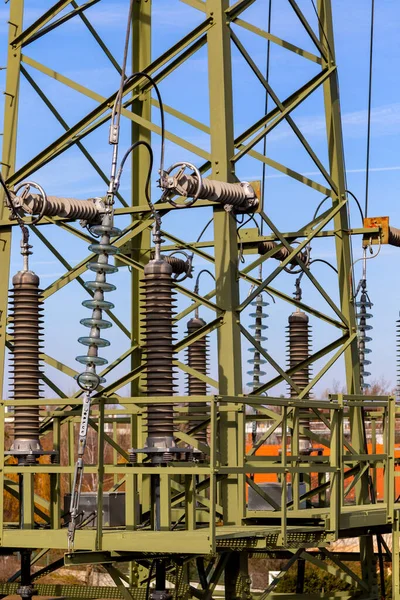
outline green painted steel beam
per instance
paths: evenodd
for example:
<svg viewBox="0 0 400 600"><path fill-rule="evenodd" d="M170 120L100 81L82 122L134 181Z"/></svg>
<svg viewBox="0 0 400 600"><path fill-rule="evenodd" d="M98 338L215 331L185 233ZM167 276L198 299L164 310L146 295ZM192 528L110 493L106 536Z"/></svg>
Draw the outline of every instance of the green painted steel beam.
<svg viewBox="0 0 400 600"><path fill-rule="evenodd" d="M244 147L231 158L235 163L244 156L281 122L295 109L300 105L317 89L336 72L336 67L328 67L311 80L301 89L295 95L293 101L289 103L282 102L283 110L278 109L278 114L268 126L267 123L272 119L267 115L262 121L263 129L258 134L254 129L258 128L256 123L251 129L241 136L241 140L247 138L256 134Z"/></svg>
<svg viewBox="0 0 400 600"><path fill-rule="evenodd" d="M187 592L198 598L214 596L216 583L223 574L229 593L251 594L246 578L249 553L275 548L300 547L288 559L306 558L320 567L321 556L308 553L308 548L329 543L342 535L363 536L360 557L363 568L362 586L348 567L335 559L327 570L347 583L353 581L373 597L371 579L374 556L369 530L374 527L392 528L400 509L394 498L397 459L393 451L396 416L395 402L387 397L365 400L358 388L359 361L356 349L356 325L351 290L350 236L366 230L348 227L337 78L329 0L318 2L319 30L317 35L294 0L289 3L319 53L320 57L238 18L257 0L205 0L183 0L204 14L205 20L155 60L151 60L152 2L134 2L132 45L133 71L144 69L160 84L204 47L208 52L210 121L209 125L166 104L165 113L210 137L211 149L209 153L168 129L166 139L203 158L200 172L220 181L233 182L235 162L248 155L330 198L332 207L292 232L281 232L264 212L260 216L272 231L267 236L241 231L241 241L246 252L255 250L260 240L277 240L277 248L239 271L237 221L218 204L198 200L196 210L208 207L213 210L214 232L212 240L190 243L163 229L167 250L186 249L215 266L216 288L203 297L179 283L176 290L194 301L175 318L177 322L202 305L214 311L217 318L195 334L178 341L173 350L179 352L216 328L219 396L144 397L142 307L139 292L143 268L151 252L150 232L153 222L149 206L142 204L149 157L142 149L132 156L132 190L115 214L129 223L116 243L123 251L118 261L130 269L130 326L115 320L130 338L129 347L102 372L108 375L124 361L132 363L117 378L95 394L89 422L98 440L92 464L86 466L86 473L97 480L97 512L102 513L106 480L113 490L126 490L126 526L118 530L98 525L77 531L76 549L107 565L116 587L102 589L110 598L145 598L152 557L174 556L168 568L168 579L177 585L175 596ZM100 0L57 2L29 27L22 30L23 2L11 0L2 171L11 187L75 144L106 185L109 180L81 141L109 120L115 93L109 99L20 53L21 46L34 42L73 18L81 20L117 73L121 68L84 12ZM0 500L0 545L4 548L67 549L67 530L61 526L61 480L72 482L74 467L74 442L82 404L81 391L69 399L46 375L43 380L62 397L19 401L21 406L39 406L42 432L52 431L55 447L59 448L63 431L68 432L68 463L21 466L0 460L0 492L17 487L6 478L19 473L26 484L23 496L27 505L23 531L4 523ZM257 294L264 290L341 330L345 333L292 369L283 368L256 342L255 347L276 369L279 375L244 397L241 378L241 333L254 345L255 341L240 322L240 313ZM196 464L177 461L164 467L146 462L117 464L119 453L126 461L130 458L119 436L127 433L130 447L143 447L146 434L146 406L173 401L178 428L185 423L190 430L176 433L180 442L200 449L210 460ZM281 102L239 38L236 25L317 65L321 72ZM15 173L20 70L66 132ZM234 140L233 127L231 39L276 106ZM250 274L284 246L334 312L332 317L269 286L282 271L281 264L263 281ZM257 152L253 147L285 119L328 183L321 184ZM152 107L159 109L159 102L151 98L151 85L142 77L126 87L121 115L131 127L131 140L151 141L161 130L152 119ZM292 111L323 86L328 132L329 171L322 163L292 118ZM335 237L340 306L329 300L316 275L298 261L298 252L315 238ZM99 106L70 128L28 71L29 66L96 102ZM90 256L72 268L62 251L48 241L45 226L52 225L87 242L90 237L66 220L54 217L32 228L50 252L68 271L43 292L47 298L74 279L80 284ZM303 425L304 396L344 354L350 395L306 402L313 420L323 425L323 433ZM12 227L16 226L0 203L0 266L3 277L0 283L0 363L4 364L5 349L12 346L5 334ZM281 503L275 503L274 511L251 511L245 503L248 485L271 504L271 498L251 478L258 473L279 476L283 485ZM293 374L319 360L324 362L306 389L296 389L297 399L266 397L261 394L283 380L293 384ZM34 529L34 473L51 478L50 529ZM212 552L217 558L208 578L208 590L199 591L183 583L183 569ZM164 532L149 531L149 477L160 474ZM370 455L365 451L360 413L378 424L383 423L384 450L380 453L375 444ZM377 468L385 470L384 500L378 504L366 504L365 478ZM99 589L64 586L40 586L39 593L72 597L99 597ZM259 456L258 451L280 427L284 433L282 445L291 449L278 457ZM298 435L304 435L317 445L330 448L330 456L301 456L298 446ZM287 502L287 483L317 475L318 486L303 495L294 489L293 502ZM269 424L257 443L248 448L246 426L253 419ZM126 576L111 563L137 558L144 573ZM301 509L301 502L313 496L330 492L330 505ZM75 371L54 356L41 355L46 363L73 377ZM5 438L5 409L16 403L12 399L0 402L0 442ZM176 366L214 387L218 382L175 360ZM250 300L239 301L240 280L254 286ZM170 203L155 203L161 217L175 218ZM204 420L199 426L195 406L200 402L208 404ZM358 504L344 507L341 502L355 488ZM351 418L352 443L343 437L344 425ZM130 397L122 398L115 392L130 382ZM195 436L208 427L209 447ZM257 528L250 520L259 517L267 525ZM112 461L106 460L106 444L112 448ZM319 527L307 527L310 519L319 520ZM257 415L246 414L247 407L256 408ZM300 247L293 248L293 239L300 239ZM326 228L333 217L334 227ZM298 520L295 527L287 519Z"/></svg>
<svg viewBox="0 0 400 600"><path fill-rule="evenodd" d="M24 47L39 39L76 16L83 13L86 10L99 2L101 0L88 0L85 4L78 6L71 11L54 20L53 15L51 18L51 22L46 25L42 26L38 29L36 23L32 24L32 26L22 33L19 40L16 41L16 45L20 44ZM68 4L73 3L70 0ZM40 22L42 19L39 19Z"/></svg>
<svg viewBox="0 0 400 600"><path fill-rule="evenodd" d="M66 8L70 4L72 0L59 0L50 8L46 11L27 28L21 32L16 35L13 41L13 46L16 47L27 44L30 38L35 35L39 32L41 28L48 24L54 17ZM20 8L23 12L23 3L20 3Z"/></svg>
<svg viewBox="0 0 400 600"><path fill-rule="evenodd" d="M11 176L6 182L11 186L27 177L33 172L46 164L85 136L110 119L111 114L109 110L114 103L116 94L113 94L89 114L37 155ZM146 72L154 77L157 83L167 76L205 43L204 33L211 27L210 19L206 19L201 25L197 27L147 67ZM139 78L124 88L125 95L138 88L142 94L149 86L147 80ZM124 109L131 105L140 93L136 92L129 100L123 103ZM156 74L158 70L165 66L164 70Z"/></svg>
<svg viewBox="0 0 400 600"><path fill-rule="evenodd" d="M232 40L242 56L265 89L267 94L270 96L275 105L279 108L281 112L284 112L285 108L275 92L270 85L236 34L232 30L231 33ZM312 149L306 138L290 115L286 115L286 120L293 132L301 143L309 156L325 179L333 190L336 195L337 191L336 185L320 160Z"/></svg>
<svg viewBox="0 0 400 600"><path fill-rule="evenodd" d="M232 22L237 25L257 35L266 39L271 42L288 50L304 58L306 58L318 64L322 64L322 59L318 56L307 51L277 36L265 31L262 29L250 23L239 18L235 17Z"/></svg>

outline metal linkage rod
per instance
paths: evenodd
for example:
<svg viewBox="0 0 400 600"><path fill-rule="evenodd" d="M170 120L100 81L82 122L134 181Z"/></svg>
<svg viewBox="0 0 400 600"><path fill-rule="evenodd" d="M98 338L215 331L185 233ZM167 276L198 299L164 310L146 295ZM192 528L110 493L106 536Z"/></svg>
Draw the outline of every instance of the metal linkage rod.
<svg viewBox="0 0 400 600"><path fill-rule="evenodd" d="M78 455L75 467L74 478L71 493L70 516L70 520L68 526L68 549L69 551L73 550L76 526L78 525L80 498L84 472L84 456L86 445L91 403L91 397L90 393L85 393L83 397L83 402L81 419L78 444Z"/></svg>

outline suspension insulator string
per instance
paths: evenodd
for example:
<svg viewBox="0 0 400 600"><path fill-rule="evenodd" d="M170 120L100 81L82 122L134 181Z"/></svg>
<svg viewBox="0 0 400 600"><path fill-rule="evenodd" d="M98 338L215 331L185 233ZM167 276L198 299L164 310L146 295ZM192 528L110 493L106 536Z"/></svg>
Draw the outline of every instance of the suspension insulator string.
<svg viewBox="0 0 400 600"><path fill-rule="evenodd" d="M269 315L262 310L270 303L263 299L263 294L259 294L255 300L251 304L251 306L255 307L255 311L249 314L255 321L249 327L254 330L254 338L261 346L268 338L261 333L269 327L263 323L263 319L268 318ZM252 377L252 381L248 382L246 385L254 390L261 386L261 377L266 376L266 371L263 371L261 367L267 362L262 356L258 349L257 349L252 346L247 349L253 356L247 360L248 364L253 368L246 373ZM252 441L253 445L256 443L258 423L256 419L252 423Z"/></svg>
<svg viewBox="0 0 400 600"><path fill-rule="evenodd" d="M264 307L268 306L269 302L264 299L262 294L259 294L255 300L251 304L251 306L255 307L255 312L250 313L250 317L254 319L254 323L250 324L249 328L254 330L254 338L260 345L268 339L268 338L261 333L269 327L263 323L263 319L268 318L268 314L263 311ZM267 362L256 348L251 347L247 350L254 355L247 361L253 368L246 373L252 377L252 380L246 385L254 389L259 387L261 383L261 377L265 376L266 372L260 369Z"/></svg>
<svg viewBox="0 0 400 600"><path fill-rule="evenodd" d="M358 345L360 369L360 386L363 394L370 386L370 384L366 382L366 378L372 374L365 369L372 363L365 356L371 353L371 349L367 347L367 344L373 340L367 332L372 331L372 326L367 323L368 320L372 318L372 314L367 311L372 308L373 305L371 301L367 290L366 267L366 254L367 248L364 248L363 267L363 273L355 294L356 298L355 306L357 310L356 315L358 322Z"/></svg>
<svg viewBox="0 0 400 600"><path fill-rule="evenodd" d="M89 230L93 235L101 237L89 245L89 250L97 256L96 261L87 263L87 268L96 274L94 281L90 281L85 284L86 288L93 292L93 298L82 303L84 307L92 310L91 317L83 319L79 322L90 330L89 335L80 337L77 341L88 348L86 355L80 355L76 357L77 361L85 366L85 371L80 374L76 378L79 385L86 393L93 393L104 380L96 372L96 367L107 364L107 360L98 354L99 349L110 345L109 341L101 337L101 330L112 327L111 322L103 318L103 311L113 309L114 305L104 299L104 294L116 290L115 286L107 281L107 275L116 273L119 268L109 262L109 258L118 253L118 248L111 243L111 238L121 235L121 231L113 226L113 218L112 214L105 214L102 220L102 224L91 226Z"/></svg>
<svg viewBox="0 0 400 600"><path fill-rule="evenodd" d="M85 366L85 370L76 377L78 384L84 392L78 447L78 457L76 462L70 509L71 517L68 529L68 544L70 551L73 547L75 533L79 512L80 497L84 471L84 456L92 395L99 385L106 381L95 372L97 367L107 364L107 360L99 355L99 349L109 346L110 342L101 336L101 331L111 327L111 322L103 318L103 311L112 309L114 305L110 302L105 300L104 294L116 290L115 286L107 281L107 275L116 273L119 269L114 265L109 263L109 258L118 253L118 248L111 243L111 239L120 235L121 231L113 225L114 220L112 210L103 215L101 224L92 226L88 229L92 235L97 237L89 247L90 251L96 255L97 259L88 263L87 268L96 274L95 280L85 283L85 287L93 293L93 297L83 302L83 306L92 310L91 317L82 319L80 323L89 329L89 335L80 337L78 341L87 348L87 353L76 357L77 361Z"/></svg>
<svg viewBox="0 0 400 600"><path fill-rule="evenodd" d="M269 339L261 333L269 327L263 323L263 319L270 317L264 312L264 308L271 304L264 299L264 296L261 292L250 305L255 308L254 312L250 313L250 317L254 319L254 323L250 324L249 328L254 330L254 338L257 343L262 346L262 344ZM254 390L261 386L261 377L265 376L266 372L262 370L261 366L268 362L262 356L259 350L252 346L248 348L248 352L254 355L246 361L252 368L246 373L252 376L252 380L246 385ZM252 422L252 441L253 445L256 443L258 424L256 417ZM259 265L259 281L262 282L263 276L263 264ZM253 284L248 293L251 294L255 286ZM257 414L257 410L252 408L252 413Z"/></svg>

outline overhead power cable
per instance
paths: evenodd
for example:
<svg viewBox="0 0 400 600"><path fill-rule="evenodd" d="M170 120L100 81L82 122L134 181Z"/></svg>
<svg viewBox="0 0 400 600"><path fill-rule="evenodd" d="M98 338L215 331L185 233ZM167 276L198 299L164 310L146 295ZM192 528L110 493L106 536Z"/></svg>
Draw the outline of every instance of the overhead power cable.
<svg viewBox="0 0 400 600"><path fill-rule="evenodd" d="M366 218L368 215L369 187L370 156L371 125L371 114L372 92L373 68L373 51L375 11L375 0L371 0L371 15L370 38L369 61L369 80L368 87L367 132L366 164L365 198L365 208L364 213Z"/></svg>

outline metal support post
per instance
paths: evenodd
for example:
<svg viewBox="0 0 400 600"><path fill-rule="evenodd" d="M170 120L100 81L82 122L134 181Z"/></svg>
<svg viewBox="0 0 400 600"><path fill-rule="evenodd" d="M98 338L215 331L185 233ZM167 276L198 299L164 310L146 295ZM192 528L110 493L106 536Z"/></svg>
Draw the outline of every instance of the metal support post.
<svg viewBox="0 0 400 600"><path fill-rule="evenodd" d="M7 65L4 111L4 129L2 139L2 147L1 170L4 180L15 171L17 135L20 75L20 69L21 47L13 48L13 41L22 31L24 8L24 0L10 0ZM0 281L0 394L3 395L6 346L6 331L9 277L11 253L11 228L3 228L0 232L0 270L1 274ZM0 189L0 222L9 211L5 206L5 199L4 190Z"/></svg>
<svg viewBox="0 0 400 600"><path fill-rule="evenodd" d="M392 531L392 600L400 600L400 548L399 544L400 540L400 529L399 512L397 511L395 520Z"/></svg>
<svg viewBox="0 0 400 600"><path fill-rule="evenodd" d="M237 309L239 302L238 267L238 258L236 224L234 216L222 208L214 208L215 263L216 267L216 303L224 309L224 321L218 332L219 390L221 394L235 395L242 394L240 334ZM213 179L230 182L234 181L234 172L231 160L234 152L230 35L225 13L229 5L228 0L207 0L206 5L207 14L213 18L214 25L207 34L208 44L209 89L211 137L212 171ZM220 425L221 464L228 464L233 467L238 465L237 412L222 412ZM239 524L242 517L238 500L239 476L231 475L222 484L222 500L224 511L224 524L228 525Z"/></svg>
<svg viewBox="0 0 400 600"><path fill-rule="evenodd" d="M20 585L16 592L21 596L22 600L31 600L32 596L36 594L36 589L35 591L32 584L31 573L31 551L27 550L23 550L20 555L21 557L21 568Z"/></svg>
<svg viewBox="0 0 400 600"><path fill-rule="evenodd" d="M338 202L346 197L346 188L343 141L341 124L338 79L336 69L323 85L325 102L326 122L331 177L337 187L337 197L333 202ZM334 218L338 276L341 310L348 323L348 334L350 335L357 331L357 327L353 297L352 263L347 206L343 206ZM320 41L325 49L327 59L322 61L322 68L335 66L335 52L331 0L318 0L318 8L320 27ZM376 563L373 547L373 539L371 535L360 538L363 578L369 582L371 594L378 594L376 579ZM356 337L344 353L346 370L347 388L348 393L360 394L360 369L357 342ZM361 455L365 450L365 444L362 420L363 416L361 408L353 408L351 412L351 425L352 445ZM360 483L356 488L357 499L359 503L369 503L368 474L366 473L361 479Z"/></svg>
<svg viewBox="0 0 400 600"><path fill-rule="evenodd" d="M15 171L18 117L20 74L21 46L14 47L13 40L21 33L23 20L24 8L24 0L10 0L10 13L9 22L7 67L5 93L4 120L4 129L2 143L2 174L5 180ZM0 222L7 213L4 204L4 191L0 190Z"/></svg>
<svg viewBox="0 0 400 600"><path fill-rule="evenodd" d="M53 529L59 529L61 526L61 475L58 473L54 473L50 475L50 495L51 517L51 524ZM53 449L57 452L57 456L60 456L61 427L59 418L55 418L53 424ZM57 462L60 462L59 458Z"/></svg>
<svg viewBox="0 0 400 600"><path fill-rule="evenodd" d="M20 525L21 529L33 529L34 525L34 473L26 472L19 476L20 488Z"/></svg>
<svg viewBox="0 0 400 600"><path fill-rule="evenodd" d="M225 569L225 598L228 600L247 600L252 598L250 587L250 579L248 571L248 553L244 552L232 552L229 555Z"/></svg>
<svg viewBox="0 0 400 600"><path fill-rule="evenodd" d="M146 68L151 62L151 32L152 0L134 2L132 17L132 72L139 72ZM142 305L140 290L143 272L137 269L132 269L130 274L131 282L131 346L137 346L131 355L131 370L137 368L142 362L142 352L140 346L143 342ZM149 162L149 155L144 147L138 147L133 151L131 161L132 167L131 186L132 192L131 203L133 207L145 204L144 193ZM148 511L150 507L150 485L149 476L126 474L126 502L133 507L133 516L129 518L130 527L137 523L138 493L141 499L143 511ZM144 265L149 257L145 253L145 248L150 248L151 240L150 228L146 228L131 240L131 259L138 263ZM151 88L148 92L140 94L132 104L132 112L146 120L151 122ZM131 447L138 448L143 447L141 426L143 422L139 416L131 415ZM131 144L140 141L151 143L151 131L133 120L131 126ZM132 397L143 395L145 382L143 376L135 379L131 384L131 393ZM139 214L132 219L144 217ZM142 462L142 455L137 459Z"/></svg>

